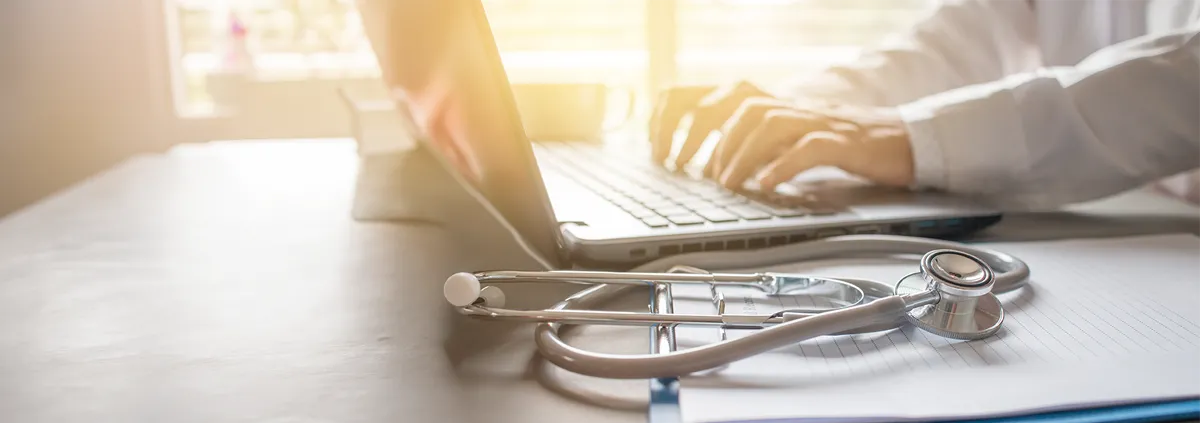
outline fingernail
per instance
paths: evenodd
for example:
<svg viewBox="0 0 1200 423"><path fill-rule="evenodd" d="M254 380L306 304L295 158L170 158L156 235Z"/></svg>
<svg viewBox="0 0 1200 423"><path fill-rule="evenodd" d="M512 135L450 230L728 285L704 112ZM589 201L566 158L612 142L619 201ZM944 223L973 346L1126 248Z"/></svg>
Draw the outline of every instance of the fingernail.
<svg viewBox="0 0 1200 423"><path fill-rule="evenodd" d="M760 190L765 192L774 191L774 181L770 178L764 177L757 180Z"/></svg>
<svg viewBox="0 0 1200 423"><path fill-rule="evenodd" d="M720 182L722 186L732 189L733 188L731 185L732 175L728 174L722 174L720 178Z"/></svg>

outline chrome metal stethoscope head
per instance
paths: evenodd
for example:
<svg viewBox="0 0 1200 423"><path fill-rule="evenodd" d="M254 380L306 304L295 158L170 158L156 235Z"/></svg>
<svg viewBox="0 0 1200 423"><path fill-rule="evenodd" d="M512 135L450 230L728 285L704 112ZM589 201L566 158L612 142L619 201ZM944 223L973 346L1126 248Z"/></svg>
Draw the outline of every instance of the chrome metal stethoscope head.
<svg viewBox="0 0 1200 423"><path fill-rule="evenodd" d="M983 260L964 252L953 250L934 250L925 254L920 261L920 270L901 279L895 286L895 295L915 294L930 291L938 295L938 302L909 310L904 318L919 328L940 336L962 340L974 340L988 337L996 333L1001 326L1004 318L1003 308L997 297L991 292L995 284L995 273Z"/></svg>

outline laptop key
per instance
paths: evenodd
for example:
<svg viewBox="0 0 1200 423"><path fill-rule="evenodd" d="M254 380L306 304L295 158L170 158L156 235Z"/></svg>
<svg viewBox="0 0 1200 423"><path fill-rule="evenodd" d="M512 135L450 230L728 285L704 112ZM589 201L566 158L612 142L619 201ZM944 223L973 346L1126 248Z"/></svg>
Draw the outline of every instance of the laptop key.
<svg viewBox="0 0 1200 423"><path fill-rule="evenodd" d="M669 198L681 198L696 197L692 194L675 188L656 188L655 190L660 194Z"/></svg>
<svg viewBox="0 0 1200 423"><path fill-rule="evenodd" d="M662 215L670 217L672 215L682 215L691 214L691 211L683 207L673 205L671 206L654 208L654 211Z"/></svg>
<svg viewBox="0 0 1200 423"><path fill-rule="evenodd" d="M713 190L711 191L707 191L697 192L696 194L702 197L707 199L714 200L730 198L736 198L737 196L727 191Z"/></svg>
<svg viewBox="0 0 1200 423"><path fill-rule="evenodd" d="M696 210L696 213L707 220L713 222L727 222L740 220L738 216L728 211L715 208L710 208L708 209L700 209Z"/></svg>
<svg viewBox="0 0 1200 423"><path fill-rule="evenodd" d="M640 219L648 226L654 228L659 228L668 226L670 222L665 218L657 216L653 216Z"/></svg>
<svg viewBox="0 0 1200 423"><path fill-rule="evenodd" d="M746 205L733 205L726 208L732 213L748 220L754 220L769 219L772 215L762 210Z"/></svg>
<svg viewBox="0 0 1200 423"><path fill-rule="evenodd" d="M676 203L664 199L659 200L641 202L645 207L657 210L658 209L673 207L677 207Z"/></svg>
<svg viewBox="0 0 1200 423"><path fill-rule="evenodd" d="M615 189L631 197L636 198L655 195L655 193L636 187L631 187L623 186L620 188Z"/></svg>
<svg viewBox="0 0 1200 423"><path fill-rule="evenodd" d="M621 182L614 182L609 184L611 188L618 191L623 192L634 194L638 194L642 193L646 191L640 187L631 183Z"/></svg>
<svg viewBox="0 0 1200 423"><path fill-rule="evenodd" d="M800 197L787 197L780 200L780 204L776 207L787 208L791 208L807 210L809 215L829 215L838 213L845 210L836 204L828 202L821 201L812 195L805 195Z"/></svg>
<svg viewBox="0 0 1200 423"><path fill-rule="evenodd" d="M810 214L820 216L831 215L841 212L835 207L816 207L809 210Z"/></svg>
<svg viewBox="0 0 1200 423"><path fill-rule="evenodd" d="M711 209L715 209L720 207L710 202L699 199L688 199L680 202L681 205L692 210Z"/></svg>
<svg viewBox="0 0 1200 423"><path fill-rule="evenodd" d="M642 207L632 207L625 210L633 216L642 219L652 217L656 217L659 215L652 210Z"/></svg>
<svg viewBox="0 0 1200 423"><path fill-rule="evenodd" d="M790 217L803 216L811 214L809 210L798 207L781 207L755 202L750 203L750 204L772 215L780 217Z"/></svg>
<svg viewBox="0 0 1200 423"><path fill-rule="evenodd" d="M642 193L635 195L630 195L630 197L640 202L645 203L658 201L662 201L667 200L662 196L655 193Z"/></svg>
<svg viewBox="0 0 1200 423"><path fill-rule="evenodd" d="M714 204L720 206L727 206L740 205L745 203L748 201L745 198L736 196L726 196L718 198L709 200Z"/></svg>
<svg viewBox="0 0 1200 423"><path fill-rule="evenodd" d="M728 194L728 190L712 184L710 183L699 184L685 185L685 189L695 194L707 197L719 197Z"/></svg>
<svg viewBox="0 0 1200 423"><path fill-rule="evenodd" d="M769 212L779 217L793 217L806 216L812 214L809 210L798 208L793 208L789 209L774 209Z"/></svg>
<svg viewBox="0 0 1200 423"><path fill-rule="evenodd" d="M663 195L676 200L702 200L702 197L691 193L675 191L675 192L668 191L668 192L663 194Z"/></svg>
<svg viewBox="0 0 1200 423"><path fill-rule="evenodd" d="M686 214L681 214L666 216L669 221L678 225L690 225L701 224L705 222L704 218L695 214L690 213Z"/></svg>
<svg viewBox="0 0 1200 423"><path fill-rule="evenodd" d="M611 202L620 207L624 209L627 209L631 207L636 207L640 208L641 206L638 202L632 199L627 198L623 197L618 197L614 198L611 198Z"/></svg>

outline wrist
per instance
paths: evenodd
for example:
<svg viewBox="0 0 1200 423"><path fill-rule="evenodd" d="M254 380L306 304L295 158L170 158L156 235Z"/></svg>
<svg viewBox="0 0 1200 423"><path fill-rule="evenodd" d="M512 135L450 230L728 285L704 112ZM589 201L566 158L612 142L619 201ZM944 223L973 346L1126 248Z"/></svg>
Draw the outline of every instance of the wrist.
<svg viewBox="0 0 1200 423"><path fill-rule="evenodd" d="M946 171L943 150L937 139L935 127L931 121L933 116L929 109L916 104L911 103L896 107L901 122L907 133L907 141L911 150L913 177L911 188L923 188L946 189Z"/></svg>

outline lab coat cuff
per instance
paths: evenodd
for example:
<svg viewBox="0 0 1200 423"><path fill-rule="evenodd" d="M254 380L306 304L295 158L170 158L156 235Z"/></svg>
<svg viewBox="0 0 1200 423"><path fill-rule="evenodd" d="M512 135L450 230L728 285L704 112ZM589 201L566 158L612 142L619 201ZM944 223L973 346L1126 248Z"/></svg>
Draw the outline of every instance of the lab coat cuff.
<svg viewBox="0 0 1200 423"><path fill-rule="evenodd" d="M931 109L915 103L911 103L896 107L898 112L907 129L913 160L914 179L911 188L917 189L921 188L946 189L946 173L943 150L936 135L936 130Z"/></svg>
<svg viewBox="0 0 1200 423"><path fill-rule="evenodd" d="M914 160L915 186L974 196L1011 195L1008 190L1015 186L1030 173L1021 111L1006 81L962 88L923 98L897 108L909 131Z"/></svg>

